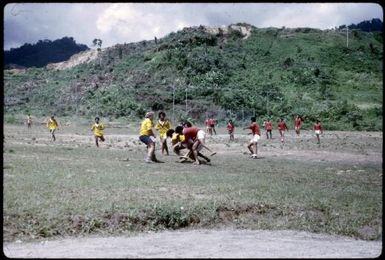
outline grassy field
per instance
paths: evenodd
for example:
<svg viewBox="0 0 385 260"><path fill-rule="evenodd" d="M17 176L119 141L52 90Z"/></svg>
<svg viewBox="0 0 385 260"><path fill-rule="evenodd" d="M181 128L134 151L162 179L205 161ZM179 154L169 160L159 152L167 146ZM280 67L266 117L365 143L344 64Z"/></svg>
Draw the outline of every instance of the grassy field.
<svg viewBox="0 0 385 260"><path fill-rule="evenodd" d="M295 137L293 131L289 131L284 147L280 143L277 132L273 132L274 140L267 140L263 137L259 145L260 160L249 159L246 146L249 136L240 127L235 131L236 142L229 143L225 129L218 129L218 135L207 138L208 145L218 152L209 165L194 166L190 163L179 163L176 155L171 152L169 156L161 156L158 145L156 153L163 164L145 164L144 159L146 147L138 141L136 125L110 127L105 130L106 140L99 149L94 146L92 133L87 125L67 124L57 132L57 142L52 142L44 125L35 125L29 130L25 125L5 124L4 130L3 163L3 241L38 239L59 236L97 234L103 235L150 230L231 226L250 229L290 229L344 235L370 240L382 239L382 132L325 132L319 148L311 131L303 131L300 138Z"/></svg>

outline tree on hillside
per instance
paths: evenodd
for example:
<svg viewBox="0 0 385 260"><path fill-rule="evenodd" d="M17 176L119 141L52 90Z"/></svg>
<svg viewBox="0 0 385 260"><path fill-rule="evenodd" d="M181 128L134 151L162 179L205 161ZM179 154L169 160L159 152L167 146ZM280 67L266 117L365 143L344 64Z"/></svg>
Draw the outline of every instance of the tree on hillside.
<svg viewBox="0 0 385 260"><path fill-rule="evenodd" d="M356 25L357 24L352 24L347 27L350 29L358 29L362 31L370 32L377 31L383 31L383 23L380 19L376 18L377 19L372 19L371 21L367 20L361 22ZM338 27L340 28L338 29L345 29L346 27L346 25L342 25Z"/></svg>
<svg viewBox="0 0 385 260"><path fill-rule="evenodd" d="M98 46L97 50L100 51L101 51L102 41L103 40L95 38L93 41L93 46Z"/></svg>

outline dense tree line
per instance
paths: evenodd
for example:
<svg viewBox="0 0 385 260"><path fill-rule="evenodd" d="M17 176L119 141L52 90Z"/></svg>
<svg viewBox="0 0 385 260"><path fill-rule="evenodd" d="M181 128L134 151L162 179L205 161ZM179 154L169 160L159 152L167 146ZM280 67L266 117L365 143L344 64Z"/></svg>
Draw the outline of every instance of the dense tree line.
<svg viewBox="0 0 385 260"><path fill-rule="evenodd" d="M26 43L18 48L12 48L8 51L4 51L4 66L7 67L18 65L18 66L29 67L43 67L49 63L61 62L69 59L72 55L90 49L85 45L81 44L77 44L72 37L63 37L62 39L58 39L53 41L47 40L39 40L36 44L32 44Z"/></svg>
<svg viewBox="0 0 385 260"><path fill-rule="evenodd" d="M356 25L357 24L352 24L347 27L350 29L358 29L362 31L368 32L372 32L377 31L382 32L383 30L383 23L380 19L376 18L374 19L370 20L372 21L366 20L361 22ZM338 28L341 29L346 28L346 25L342 25Z"/></svg>

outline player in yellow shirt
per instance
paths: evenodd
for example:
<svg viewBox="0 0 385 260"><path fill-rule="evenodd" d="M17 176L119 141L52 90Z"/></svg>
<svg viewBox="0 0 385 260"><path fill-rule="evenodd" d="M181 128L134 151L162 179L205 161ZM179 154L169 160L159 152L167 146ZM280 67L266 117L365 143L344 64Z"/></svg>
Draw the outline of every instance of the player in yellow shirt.
<svg viewBox="0 0 385 260"><path fill-rule="evenodd" d="M97 117L95 119L95 124L92 125L91 131L95 132L94 133L96 146L99 147L98 139L99 140L103 142L105 141L103 131L105 127L104 126L101 122L100 124L100 119L101 118Z"/></svg>
<svg viewBox="0 0 385 260"><path fill-rule="evenodd" d="M156 140L155 135L153 129L154 125L153 122L154 112L147 112L144 119L141 124L139 140L147 145L147 149L148 153L146 159L145 157L145 161L146 163L159 162L163 162L158 160L157 161L155 154L155 142Z"/></svg>
<svg viewBox="0 0 385 260"><path fill-rule="evenodd" d="M53 141L57 140L56 139L55 134L56 129L60 128L59 127L57 120L53 117L55 116L53 115L48 119L47 123L47 127L49 130L52 136Z"/></svg>
<svg viewBox="0 0 385 260"><path fill-rule="evenodd" d="M166 114L162 111L158 113L159 119L155 127L159 132L159 134L161 146L162 156L164 153L164 151L166 151L166 155L169 155L169 153L167 145L167 136L166 134L169 129L171 129L171 123L168 119L164 118L166 117Z"/></svg>
<svg viewBox="0 0 385 260"><path fill-rule="evenodd" d="M183 134L180 134L176 133L174 129L170 129L166 132L166 136L171 138L172 148L173 146L173 150L179 157L180 155L180 150L187 148L187 146L184 146L183 143L185 139Z"/></svg>

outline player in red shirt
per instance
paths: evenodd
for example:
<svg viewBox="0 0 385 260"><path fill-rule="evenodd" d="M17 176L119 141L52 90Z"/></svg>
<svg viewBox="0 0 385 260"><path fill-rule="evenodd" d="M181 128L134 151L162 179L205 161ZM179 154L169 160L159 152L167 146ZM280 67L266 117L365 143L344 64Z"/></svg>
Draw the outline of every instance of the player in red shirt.
<svg viewBox="0 0 385 260"><path fill-rule="evenodd" d="M234 131L235 127L234 124L231 119L228 121L227 128L228 132L230 136L230 140L228 141L234 141Z"/></svg>
<svg viewBox="0 0 385 260"><path fill-rule="evenodd" d="M216 126L216 120L212 118L210 118L208 124L209 122L209 125L213 133L216 135L215 124Z"/></svg>
<svg viewBox="0 0 385 260"><path fill-rule="evenodd" d="M302 126L302 120L300 116L298 114L296 118L295 117L294 125L295 131L298 137L300 134L300 130Z"/></svg>
<svg viewBox="0 0 385 260"><path fill-rule="evenodd" d="M318 142L316 143L320 145L320 139L319 135L322 134L323 134L323 129L319 120L316 120L316 122L313 126L313 129L315 132L317 139Z"/></svg>
<svg viewBox="0 0 385 260"><path fill-rule="evenodd" d="M211 119L209 118L208 117L205 121L206 130L211 136L212 134L212 130L210 122Z"/></svg>
<svg viewBox="0 0 385 260"><path fill-rule="evenodd" d="M284 137L286 129L288 132L288 128L286 124L283 119L284 118L280 118L278 122L278 130L280 134L281 138L281 142L284 142Z"/></svg>
<svg viewBox="0 0 385 260"><path fill-rule="evenodd" d="M251 117L251 123L249 127L243 128L243 130L249 129L253 132L251 133L253 136L251 140L250 139L250 143L247 147L251 153L251 158L256 159L257 157L257 144L260 138L260 130L259 126L256 122L256 118L255 117ZM253 148L253 149L251 148L252 146Z"/></svg>
<svg viewBox="0 0 385 260"><path fill-rule="evenodd" d="M202 130L196 127L177 127L174 131L178 134L183 134L185 139L184 139L183 143L192 151L193 158L195 161L194 165L195 164L199 165L202 162L198 159L198 155L199 156L203 158L208 162L211 160L199 152L201 151L203 147L212 152L211 155L215 155L216 153L214 152L209 148L205 145L205 137L206 133ZM189 156L191 154L188 154L184 156L185 158Z"/></svg>
<svg viewBox="0 0 385 260"><path fill-rule="evenodd" d="M265 123L264 125L266 132L266 136L268 140L270 135L270 139L272 139L272 130L273 128L272 123L269 118Z"/></svg>

